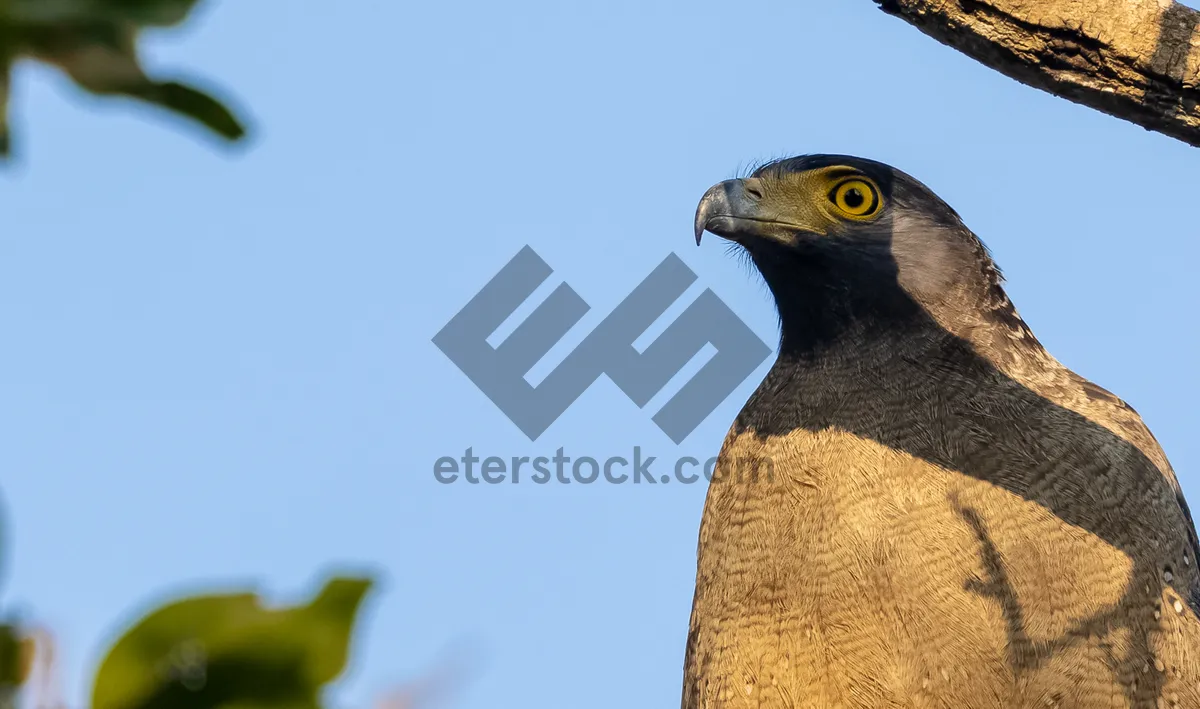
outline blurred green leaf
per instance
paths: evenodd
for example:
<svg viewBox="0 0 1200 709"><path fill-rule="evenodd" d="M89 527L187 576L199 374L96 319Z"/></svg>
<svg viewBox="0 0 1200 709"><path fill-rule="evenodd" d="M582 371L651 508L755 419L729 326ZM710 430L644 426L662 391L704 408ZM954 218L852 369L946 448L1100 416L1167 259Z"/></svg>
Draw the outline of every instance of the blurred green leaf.
<svg viewBox="0 0 1200 709"><path fill-rule="evenodd" d="M0 0L0 7L6 14L20 22L33 24L83 20L129 22L141 25L162 27L175 25L184 21L200 0Z"/></svg>
<svg viewBox="0 0 1200 709"><path fill-rule="evenodd" d="M0 626L0 708L7 709L14 707L17 691L29 675L35 652L35 646L32 638L24 636L16 625L4 624Z"/></svg>
<svg viewBox="0 0 1200 709"><path fill-rule="evenodd" d="M146 616L116 642L100 665L94 684L91 709L318 709L322 686L336 678L346 666L350 639L357 611L372 582L366 578L331 578L309 606L275 609L264 608L257 596L249 593L192 597L166 605Z"/></svg>
<svg viewBox="0 0 1200 709"><path fill-rule="evenodd" d="M7 107L11 70L15 62L28 58L61 68L79 87L93 94L123 96L143 101L189 119L230 141L241 139L247 133L243 123L222 103L199 89L174 80L160 80L149 77L144 71L137 54L138 35L144 28L176 25L187 19L198 0L0 0L0 156L8 156L10 144Z"/></svg>

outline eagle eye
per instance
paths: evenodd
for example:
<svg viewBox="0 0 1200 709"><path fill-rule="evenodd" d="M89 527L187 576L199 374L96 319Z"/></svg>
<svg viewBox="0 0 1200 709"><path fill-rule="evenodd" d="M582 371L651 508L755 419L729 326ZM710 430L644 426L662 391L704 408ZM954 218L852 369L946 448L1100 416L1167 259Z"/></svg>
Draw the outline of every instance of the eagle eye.
<svg viewBox="0 0 1200 709"><path fill-rule="evenodd" d="M854 219L868 219L875 216L879 212L882 205L878 188L867 178L855 177L838 182L829 193L829 199L843 216Z"/></svg>

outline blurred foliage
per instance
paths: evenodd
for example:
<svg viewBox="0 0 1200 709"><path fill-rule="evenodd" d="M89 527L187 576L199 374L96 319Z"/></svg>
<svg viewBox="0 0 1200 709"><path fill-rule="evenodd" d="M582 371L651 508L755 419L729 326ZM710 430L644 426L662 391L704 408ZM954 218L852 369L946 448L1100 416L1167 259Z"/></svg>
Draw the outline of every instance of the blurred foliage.
<svg viewBox="0 0 1200 709"><path fill-rule="evenodd" d="M223 138L234 141L243 137L247 131L240 120L218 100L195 88L176 81L159 81L147 76L138 59L137 44L139 33L148 28L176 26L187 19L199 0L0 0L0 158L9 156L8 102L13 64L22 59L34 59L60 68L80 87L93 94L131 97L160 107L197 122Z"/></svg>
<svg viewBox="0 0 1200 709"><path fill-rule="evenodd" d="M35 644L31 635L13 618L9 618L0 624L0 709L13 709L16 703L17 693L29 675L35 654ZM0 543L7 541L6 516L0 514ZM0 544L0 567L3 563L3 548Z"/></svg>
<svg viewBox="0 0 1200 709"><path fill-rule="evenodd" d="M373 581L367 578L332 577L308 605L267 609L258 596L250 592L189 597L166 604L138 620L104 656L93 683L91 709L320 709L323 687L338 677L346 667L352 633L361 604ZM144 29L179 25L189 17L199 0L0 0L0 158L9 156L11 145L8 116L12 69L19 60L31 59L61 68L78 86L93 94L132 97L184 116L231 141L242 138L247 130L226 106L199 90L176 81L159 81L147 76L138 58L137 39ZM28 678L38 649L31 633L14 622L0 624L0 709L15 708L18 693Z"/></svg>
<svg viewBox="0 0 1200 709"><path fill-rule="evenodd" d="M341 675L347 664L352 633L362 602L375 581L366 577L330 576L308 604L289 607L267 608L257 594L246 592L190 596L175 600L145 614L120 636L103 657L93 683L91 709L320 709L323 687ZM48 640L37 643L33 632L11 619L0 624L0 709L15 709L19 692L29 678L40 649L44 660L53 654Z"/></svg>
<svg viewBox="0 0 1200 709"><path fill-rule="evenodd" d="M321 709L323 688L342 674L347 664L352 634L362 601L374 582L362 577L330 577L308 605L267 609L258 595L249 592L188 597L168 603L137 620L103 657L93 684L91 709ZM149 78L138 59L137 40L143 29L176 26L188 19L199 0L0 0L0 158L9 157L11 145L8 116L12 69L17 62L27 58L60 68L80 87L93 94L136 98L190 119L232 142L247 134L242 122L218 100L184 83ZM15 621L0 622L0 709L13 709L41 649L31 632Z"/></svg>
<svg viewBox="0 0 1200 709"><path fill-rule="evenodd" d="M25 637L16 624L0 624L0 709L10 709L15 706L16 693L29 675L35 653L34 642L31 637Z"/></svg>
<svg viewBox="0 0 1200 709"><path fill-rule="evenodd" d="M276 609L264 608L258 596L248 593L191 597L168 604L144 617L116 642L101 663L94 684L91 709L319 709L322 687L342 673L347 661L349 643L357 611L372 582L368 579L335 577L329 580L309 605Z"/></svg>

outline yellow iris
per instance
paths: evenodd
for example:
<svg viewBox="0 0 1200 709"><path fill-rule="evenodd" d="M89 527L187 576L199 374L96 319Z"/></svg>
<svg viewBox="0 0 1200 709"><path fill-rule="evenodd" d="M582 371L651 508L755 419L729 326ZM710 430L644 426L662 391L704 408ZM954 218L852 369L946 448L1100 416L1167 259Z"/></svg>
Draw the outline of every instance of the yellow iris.
<svg viewBox="0 0 1200 709"><path fill-rule="evenodd" d="M831 191L829 197L834 204L845 216L856 219L866 219L874 216L881 209L881 202L878 189L873 183L866 179L856 177L839 182Z"/></svg>

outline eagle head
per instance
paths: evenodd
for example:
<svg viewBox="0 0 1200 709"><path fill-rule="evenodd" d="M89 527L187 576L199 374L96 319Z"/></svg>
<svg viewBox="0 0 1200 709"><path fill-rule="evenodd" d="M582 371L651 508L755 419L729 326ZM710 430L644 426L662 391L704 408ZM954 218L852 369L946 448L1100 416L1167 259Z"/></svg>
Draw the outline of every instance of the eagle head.
<svg viewBox="0 0 1200 709"><path fill-rule="evenodd" d="M970 339L978 329L1003 331L1003 337L985 337L989 346L1017 343L1025 347L1037 344L1003 291L1001 275L986 248L948 204L915 178L880 162L843 155L807 155L775 161L758 168L749 177L724 181L710 188L700 201L694 222L697 244L707 230L744 248L773 293L782 324L783 344L811 347L850 331L910 329L933 322L945 331Z"/></svg>

